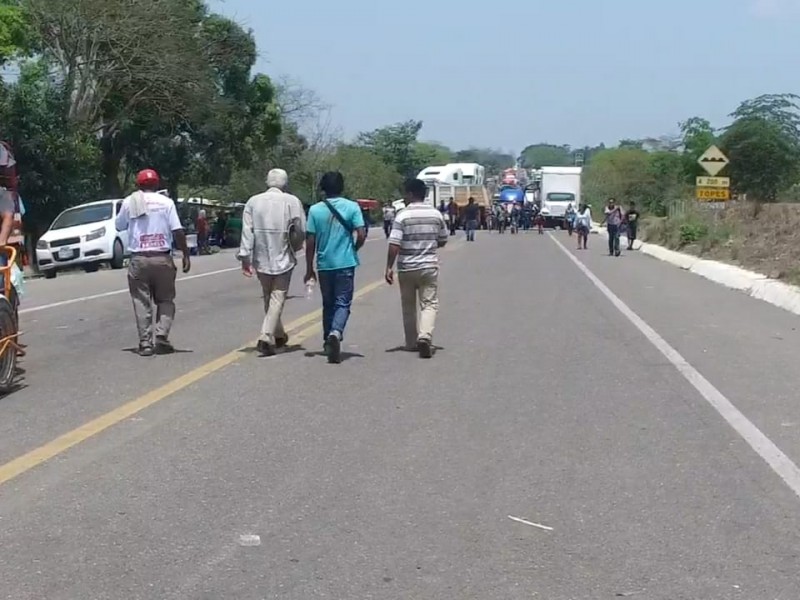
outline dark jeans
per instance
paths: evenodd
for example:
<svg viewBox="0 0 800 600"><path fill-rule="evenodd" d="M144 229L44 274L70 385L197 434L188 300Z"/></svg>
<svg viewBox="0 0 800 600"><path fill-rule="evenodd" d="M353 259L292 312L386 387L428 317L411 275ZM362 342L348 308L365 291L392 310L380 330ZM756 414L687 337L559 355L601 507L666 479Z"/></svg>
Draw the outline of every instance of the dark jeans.
<svg viewBox="0 0 800 600"><path fill-rule="evenodd" d="M323 304L323 337L325 341L331 333L337 333L342 340L344 332L351 310L351 305L354 293L354 282L355 268L341 269L318 272L318 277Z"/></svg>
<svg viewBox="0 0 800 600"><path fill-rule="evenodd" d="M384 231L387 238L388 238L391 232L393 222L385 219L384 224Z"/></svg>
<svg viewBox="0 0 800 600"><path fill-rule="evenodd" d="M620 253L620 226L616 225L608 224L607 227L608 236L609 254L612 255L616 255Z"/></svg>
<svg viewBox="0 0 800 600"><path fill-rule="evenodd" d="M478 220L466 220L466 235L467 241L475 241L475 231L478 225Z"/></svg>

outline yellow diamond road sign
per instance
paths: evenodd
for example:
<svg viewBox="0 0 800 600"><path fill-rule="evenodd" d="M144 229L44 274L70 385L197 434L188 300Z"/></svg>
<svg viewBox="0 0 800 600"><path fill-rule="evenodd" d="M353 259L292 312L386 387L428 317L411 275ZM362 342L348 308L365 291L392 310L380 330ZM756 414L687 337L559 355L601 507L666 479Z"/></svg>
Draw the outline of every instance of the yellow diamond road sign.
<svg viewBox="0 0 800 600"><path fill-rule="evenodd" d="M729 164L729 160L717 146L711 146L698 160L698 162L711 177L715 177Z"/></svg>

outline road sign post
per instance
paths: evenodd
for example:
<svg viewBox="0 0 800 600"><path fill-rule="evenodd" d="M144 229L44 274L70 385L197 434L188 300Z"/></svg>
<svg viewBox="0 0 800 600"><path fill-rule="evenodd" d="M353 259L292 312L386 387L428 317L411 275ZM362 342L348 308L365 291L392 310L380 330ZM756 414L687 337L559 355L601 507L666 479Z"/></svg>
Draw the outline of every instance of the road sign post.
<svg viewBox="0 0 800 600"><path fill-rule="evenodd" d="M719 173L726 168L730 161L720 149L714 145L701 155L698 161L709 176L697 176L696 181L696 199L701 202L714 203L730 201L730 177L718 177Z"/></svg>

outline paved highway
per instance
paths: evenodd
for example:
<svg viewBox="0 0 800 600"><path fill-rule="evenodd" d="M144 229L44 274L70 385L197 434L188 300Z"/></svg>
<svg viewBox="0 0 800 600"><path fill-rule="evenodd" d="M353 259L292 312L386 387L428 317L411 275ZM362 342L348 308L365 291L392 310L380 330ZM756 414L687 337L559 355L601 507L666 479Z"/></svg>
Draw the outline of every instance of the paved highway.
<svg viewBox="0 0 800 600"><path fill-rule="evenodd" d="M398 291L381 283L386 245L377 230L364 250L343 365L328 365L320 354L318 299L305 299L299 275L285 316L294 331L287 353L261 360L251 350L263 313L258 285L239 275L232 253L198 258L178 285L178 314L172 335L178 354L145 359L135 356L136 334L123 271L79 275L29 283L21 317L28 349L24 387L0 401L0 597L16 600L185 599L515 599L581 600L628 597L638 600L793 600L800 597L800 425L799 318L634 252L617 259L603 255L604 241L593 236L589 250L577 252L566 234L499 236L480 233L476 244L454 241L442 255L441 312L435 339L439 351L431 362L396 349L403 343Z"/></svg>

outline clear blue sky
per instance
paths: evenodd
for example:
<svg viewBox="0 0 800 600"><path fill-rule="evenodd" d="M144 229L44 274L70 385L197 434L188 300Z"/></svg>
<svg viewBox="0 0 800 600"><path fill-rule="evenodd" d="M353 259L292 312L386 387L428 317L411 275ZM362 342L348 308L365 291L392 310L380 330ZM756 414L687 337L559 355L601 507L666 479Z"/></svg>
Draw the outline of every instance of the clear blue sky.
<svg viewBox="0 0 800 600"><path fill-rule="evenodd" d="M698 114L721 126L740 100L766 93L800 92L796 69L800 44L800 0L506 0L500 3L472 0L310 0L277 4L254 0L211 0L211 7L253 29L261 55L257 69L272 75L290 75L318 92L333 108L333 120L348 135L410 118L424 120L423 139L440 141L456 149L473 145L496 147L517 152L530 143L613 144L622 139L675 133L678 121Z"/></svg>

